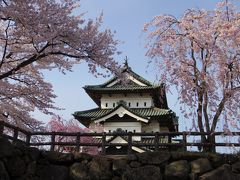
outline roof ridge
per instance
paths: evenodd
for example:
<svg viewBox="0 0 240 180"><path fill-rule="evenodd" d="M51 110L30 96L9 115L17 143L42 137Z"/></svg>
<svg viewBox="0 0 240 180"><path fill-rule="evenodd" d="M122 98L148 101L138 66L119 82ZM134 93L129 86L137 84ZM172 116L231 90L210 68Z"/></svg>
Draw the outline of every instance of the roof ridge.
<svg viewBox="0 0 240 180"><path fill-rule="evenodd" d="M96 85L98 86L87 86L83 87L86 91L86 89L99 90L132 90L136 89L140 90L149 89L154 89L161 88L161 86L121 86L123 87L119 86L103 87Z"/></svg>
<svg viewBox="0 0 240 180"><path fill-rule="evenodd" d="M74 114L76 114L80 112L83 113L85 113L97 110L102 110L99 106L98 108L88 109L90 110L78 111L74 112Z"/></svg>
<svg viewBox="0 0 240 180"><path fill-rule="evenodd" d="M123 72L127 72L128 73L141 82L147 85L148 86L155 86L155 85L140 75L133 71L131 67L127 66L128 67L124 67L120 70L120 74L125 73ZM115 80L118 79L118 76L116 75L114 76L105 82L101 84L97 85L88 85L84 86L84 88L87 87L104 87L111 83Z"/></svg>
<svg viewBox="0 0 240 180"><path fill-rule="evenodd" d="M128 69L132 75L134 75L136 79L137 79L142 82L142 81L148 85L151 86L153 86L153 83L152 83L146 79L135 72L130 68L128 68Z"/></svg>

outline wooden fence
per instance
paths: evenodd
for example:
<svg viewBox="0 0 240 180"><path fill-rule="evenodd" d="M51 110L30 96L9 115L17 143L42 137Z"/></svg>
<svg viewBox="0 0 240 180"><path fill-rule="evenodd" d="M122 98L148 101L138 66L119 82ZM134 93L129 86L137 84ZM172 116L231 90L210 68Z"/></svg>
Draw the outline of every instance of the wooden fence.
<svg viewBox="0 0 240 180"><path fill-rule="evenodd" d="M215 132L211 134L207 133L193 132L167 132L145 133L130 132L96 133L83 133L79 132L75 133L63 132L30 132L19 128L2 121L0 121L0 136L8 139L14 142L17 141L24 143L28 146L50 146L50 151L54 151L56 146L73 146L78 153L81 147L90 146L101 147L101 153L104 154L106 153L106 147L111 146L127 146L128 153L132 153L132 147L151 147L155 151L159 151L161 147L165 147L169 149L172 147L177 147L182 149L186 151L188 147L198 146L205 147L211 147L228 146L240 147L240 143L231 143L233 142L223 143L211 143L189 142L188 139L190 137L203 135L207 136L211 135L214 140L218 136L239 136L240 132L233 132L230 134L224 134L224 132ZM112 137L114 136L122 136L126 137L127 143L110 143L107 141L107 137ZM150 143L133 141L133 137L146 137L151 137L155 140ZM101 142L82 142L81 139L83 137L90 137L94 138L97 137L101 139ZM56 136L67 137L74 137L75 140L66 141L62 142L56 140ZM44 142L34 141L34 136L48 137L48 141ZM171 142L172 137L181 136L181 140L179 143L175 143ZM162 137L167 137L167 142L161 142L158 140Z"/></svg>

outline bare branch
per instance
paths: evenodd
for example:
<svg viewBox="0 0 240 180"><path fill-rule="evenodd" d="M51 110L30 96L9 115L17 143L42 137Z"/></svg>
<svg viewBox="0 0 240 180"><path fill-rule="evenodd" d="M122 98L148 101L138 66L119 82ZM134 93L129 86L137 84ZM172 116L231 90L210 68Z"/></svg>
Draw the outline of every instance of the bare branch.
<svg viewBox="0 0 240 180"><path fill-rule="evenodd" d="M213 118L211 129L211 132L214 132L216 128L217 123L219 119L219 117L221 114L224 108L224 106L227 100L228 100L228 96L226 94L222 99L218 106L217 110Z"/></svg>
<svg viewBox="0 0 240 180"><path fill-rule="evenodd" d="M7 50L8 42L8 30L10 25L10 21L9 20L6 28L5 31L5 41L3 53L2 58L0 64L0 69L4 63L5 58Z"/></svg>
<svg viewBox="0 0 240 180"><path fill-rule="evenodd" d="M210 122L208 116L208 95L206 90L205 89L204 97L203 108L203 112L205 121L206 131L209 132L210 132Z"/></svg>
<svg viewBox="0 0 240 180"><path fill-rule="evenodd" d="M16 81L26 84L28 86L32 85L34 84L30 84L30 83L15 77L11 77L9 76L8 78L13 80Z"/></svg>
<svg viewBox="0 0 240 180"><path fill-rule="evenodd" d="M0 80L10 76L14 74L16 72L22 68L23 68L34 62L43 58L47 56L49 54L42 53L44 54L39 54L38 56L37 54L31 55L33 56L28 59L22 62L16 66L14 67L10 70L0 75ZM50 45L48 43L38 52L41 53Z"/></svg>

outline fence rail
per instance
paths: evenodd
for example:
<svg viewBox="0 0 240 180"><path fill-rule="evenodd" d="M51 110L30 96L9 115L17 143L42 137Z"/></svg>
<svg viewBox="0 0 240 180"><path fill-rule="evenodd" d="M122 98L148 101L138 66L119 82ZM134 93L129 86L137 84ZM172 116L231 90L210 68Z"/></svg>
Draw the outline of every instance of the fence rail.
<svg viewBox="0 0 240 180"><path fill-rule="evenodd" d="M163 132L147 133L129 132L95 133L84 133L78 132L74 133L66 132L33 132L27 131L2 121L0 121L0 136L4 138L8 139L14 142L19 141L24 143L28 146L50 146L50 151L54 151L56 146L70 146L74 147L76 151L80 151L80 147L88 146L92 146L101 147L101 153L105 155L106 147L111 146L124 146L128 148L128 153L132 153L132 147L151 147L155 151L157 151L163 147L170 149L173 147L177 147L181 148L186 151L189 146L213 147L215 148L221 146L231 146L240 147L240 143L215 143L216 136L239 136L240 132L233 132L230 134L226 134L223 132L203 133L199 132L185 132L187 131L179 132ZM189 142L188 138L192 136L200 136L202 135L206 136L210 136L214 139L213 143L206 142L204 143L196 142ZM122 136L126 137L127 143L110 143L107 141L107 137L112 137L114 136ZM151 137L155 140L150 143L145 143L141 142L133 141L133 137L140 137L144 138L145 137ZM97 137L101 139L101 143L91 142L81 142L81 137L90 137L95 138ZM47 142L34 142L34 136L48 137L49 141ZM55 139L60 136L63 137L74 137L75 141L71 140L62 142ZM179 143L172 143L172 138L178 136L183 137ZM160 137L168 138L166 142L159 142Z"/></svg>

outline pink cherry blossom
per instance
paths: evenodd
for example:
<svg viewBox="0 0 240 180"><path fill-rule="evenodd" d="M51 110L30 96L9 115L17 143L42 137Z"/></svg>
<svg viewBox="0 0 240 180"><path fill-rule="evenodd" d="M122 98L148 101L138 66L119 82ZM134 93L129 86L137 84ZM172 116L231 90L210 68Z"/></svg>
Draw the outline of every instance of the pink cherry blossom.
<svg viewBox="0 0 240 180"><path fill-rule="evenodd" d="M49 70L56 68L61 72L71 71L73 65L85 60L89 65L89 71L98 76L98 68L105 68L113 72L117 72L118 67L117 63L113 60L113 56L116 52L116 46L119 41L113 40L113 34L109 29L103 30L99 30L102 23L102 15L94 21L92 20L84 20L83 15L73 15L77 12L72 13L79 5L78 0L2 0L0 3L0 120L7 121L23 128L37 129L41 127L41 122L31 117L30 113L37 109L46 114L51 114L51 109L56 109L53 100L56 96L52 89L52 85L44 80L43 74L43 70Z"/></svg>
<svg viewBox="0 0 240 180"><path fill-rule="evenodd" d="M59 116L53 116L52 118L47 124L45 128L46 132L47 131L53 132L51 131L60 132L79 132L83 133L94 132L102 132L103 129L101 125L97 125L97 124L89 128L80 127L80 123L77 121L72 119L72 120L67 121L63 119ZM58 142L76 142L76 137L70 136L56 136L55 141ZM90 154L94 154L94 155L99 153L98 148L93 146L91 147L86 147L86 146L81 148L81 152L89 153ZM55 149L55 150L63 152L70 152L75 151L75 147L64 146L57 146ZM80 136L80 141L86 143L90 143L93 141L93 137L82 136L81 138Z"/></svg>
<svg viewBox="0 0 240 180"><path fill-rule="evenodd" d="M227 1L217 4L216 10L192 9L187 10L181 18L176 18L170 15L161 15L157 16L150 22L145 25L144 30L148 33L146 46L148 50L147 54L158 67L160 76L168 88L171 85L175 86L178 92L181 108L187 119L193 119L197 122L197 126L200 132L215 132L218 121L226 119L235 127L239 126L240 110L240 25L240 14L234 5Z"/></svg>

